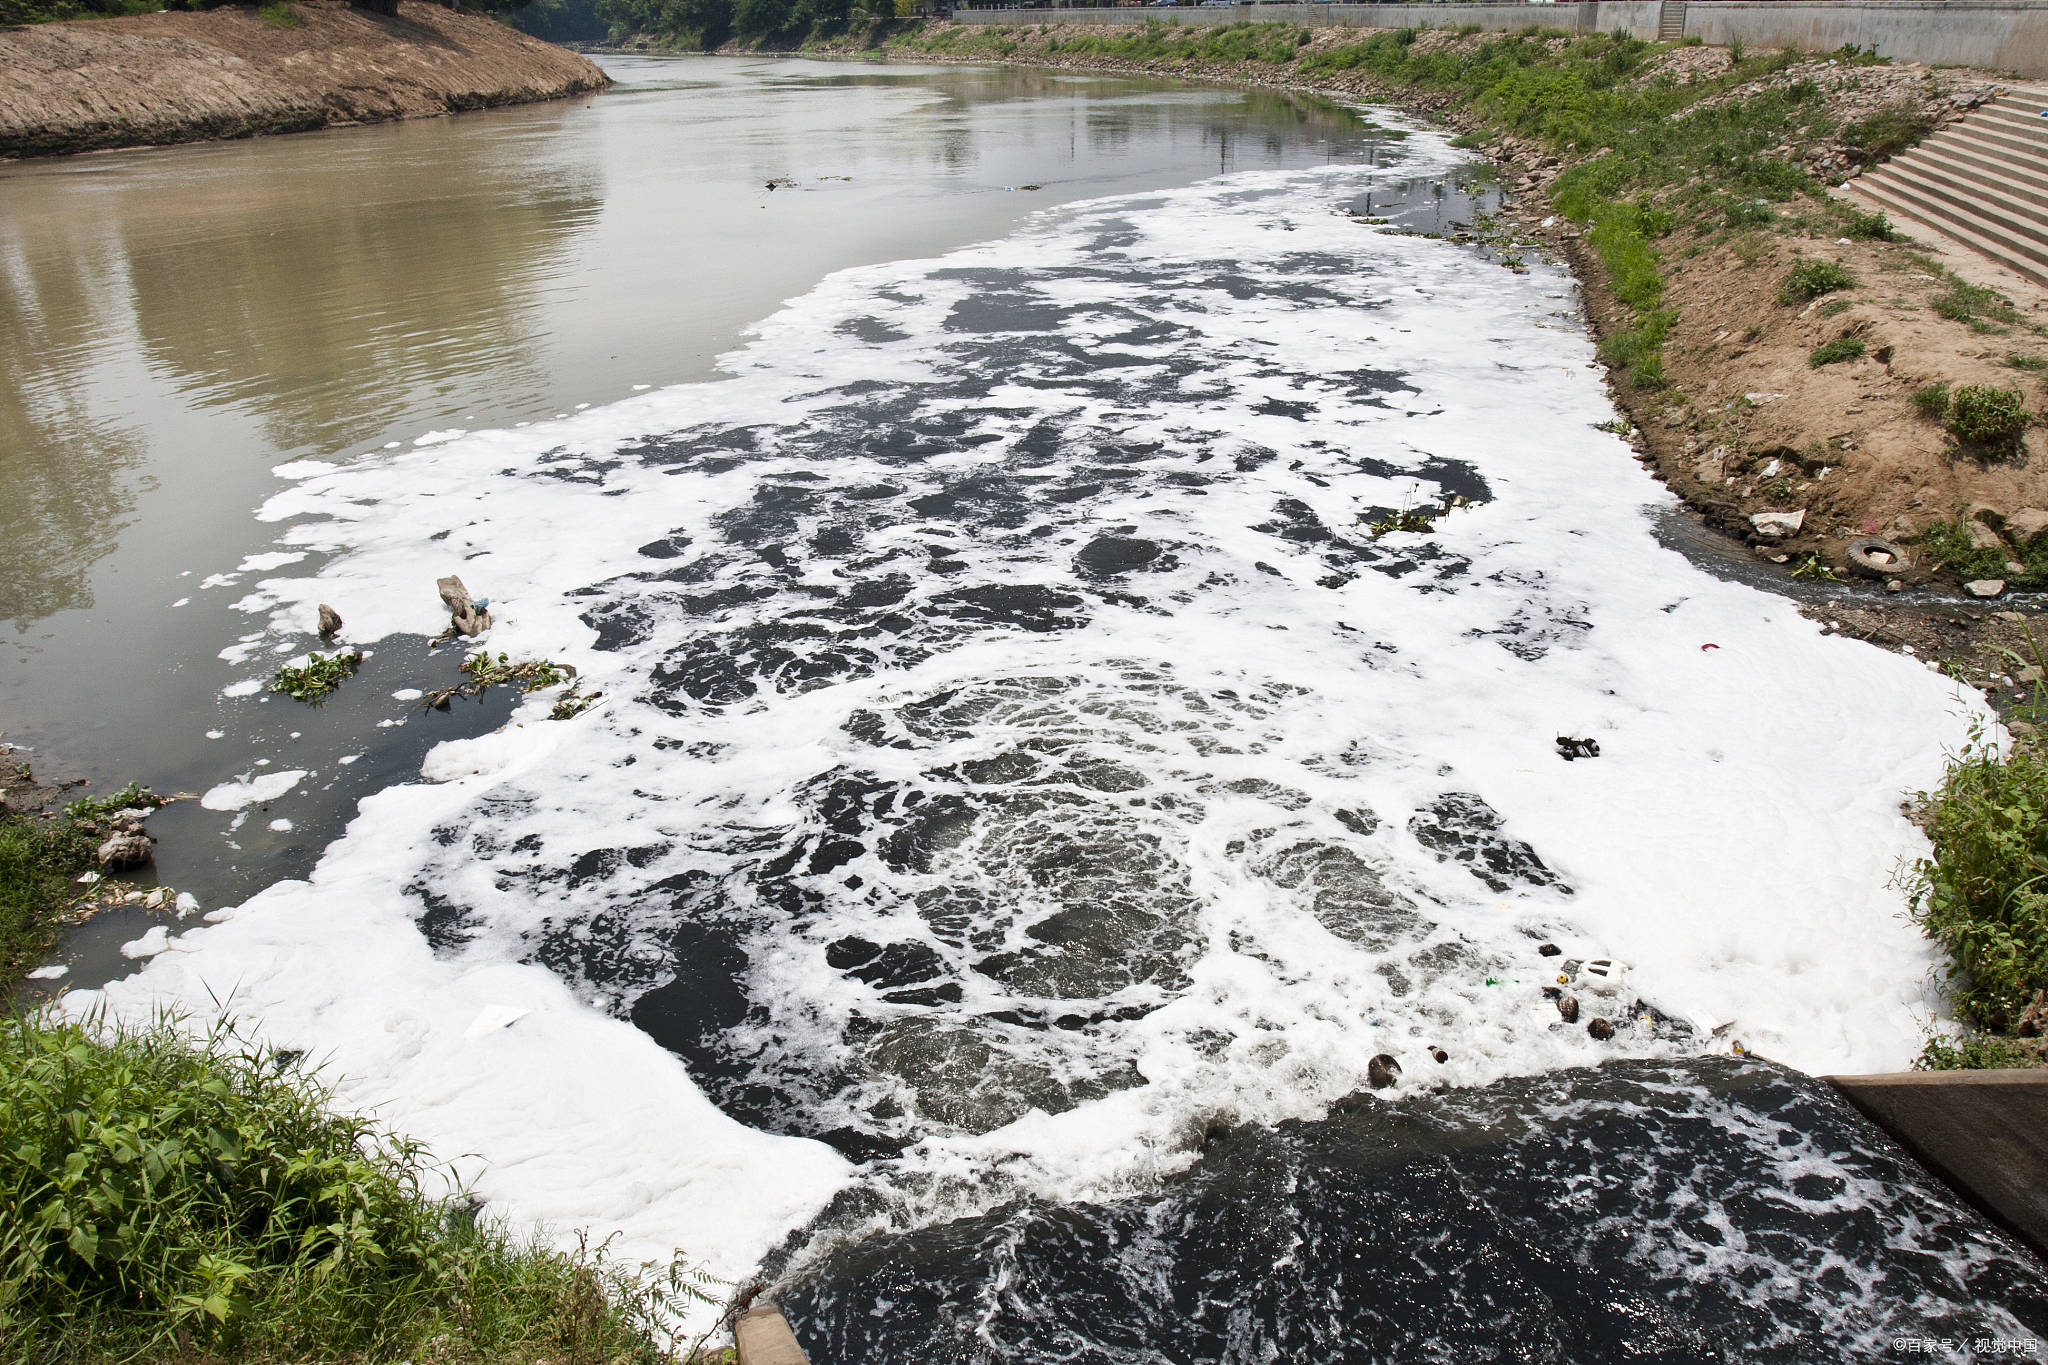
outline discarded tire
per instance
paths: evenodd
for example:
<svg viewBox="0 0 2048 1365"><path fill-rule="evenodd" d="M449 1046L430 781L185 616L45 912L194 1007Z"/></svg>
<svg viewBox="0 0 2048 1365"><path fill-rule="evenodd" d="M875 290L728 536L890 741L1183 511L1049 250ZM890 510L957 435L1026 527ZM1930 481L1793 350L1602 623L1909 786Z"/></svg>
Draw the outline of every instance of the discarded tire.
<svg viewBox="0 0 2048 1365"><path fill-rule="evenodd" d="M1865 576L1877 579L1889 579L1910 565L1905 550L1897 544L1875 537L1860 537L1850 542L1846 552L1847 562L1852 569Z"/></svg>

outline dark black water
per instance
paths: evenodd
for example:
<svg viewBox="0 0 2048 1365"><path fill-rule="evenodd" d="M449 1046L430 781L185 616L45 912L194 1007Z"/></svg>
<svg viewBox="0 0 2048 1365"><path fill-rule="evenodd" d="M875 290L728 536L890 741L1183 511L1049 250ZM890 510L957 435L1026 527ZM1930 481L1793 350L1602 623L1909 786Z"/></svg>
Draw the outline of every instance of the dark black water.
<svg viewBox="0 0 2048 1365"><path fill-rule="evenodd" d="M1320 1121L1224 1128L1206 1136L1196 1163L1158 1191L1097 1203L1019 1205L909 1233L880 1233L798 1259L778 1297L813 1361L1113 1365L1276 1362L1819 1362L1913 1358L1910 1343L1940 1341L1947 1357L1996 1358L1995 1341L2036 1359L2048 1322L2043 1263L1993 1230L1840 1101L1826 1084L1759 1061L1711 1060L1625 1063L1389 1102L1361 1095ZM821 1222L828 1248L834 1224L861 1222L858 1198Z"/></svg>

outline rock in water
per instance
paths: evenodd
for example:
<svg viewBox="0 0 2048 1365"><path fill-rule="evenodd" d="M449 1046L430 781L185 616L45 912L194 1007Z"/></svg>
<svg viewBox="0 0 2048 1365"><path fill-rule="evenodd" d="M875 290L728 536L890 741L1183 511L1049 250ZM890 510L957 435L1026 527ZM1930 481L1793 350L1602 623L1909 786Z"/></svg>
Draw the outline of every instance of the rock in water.
<svg viewBox="0 0 2048 1365"><path fill-rule="evenodd" d="M1575 1023L1579 1016L1579 1003L1575 997L1567 995L1560 998L1557 1002L1557 1008L1564 1022L1568 1024Z"/></svg>
<svg viewBox="0 0 2048 1365"><path fill-rule="evenodd" d="M1612 1039L1615 1033L1614 1025L1604 1018L1597 1017L1588 1022L1587 1029L1590 1036L1596 1040L1601 1041Z"/></svg>
<svg viewBox="0 0 2048 1365"><path fill-rule="evenodd" d="M1561 955L1561 950L1555 943L1545 943L1539 946L1537 950L1540 956L1548 958Z"/></svg>
<svg viewBox="0 0 2048 1365"><path fill-rule="evenodd" d="M1368 1082L1373 1089L1385 1089L1394 1085L1401 1073L1401 1068L1397 1060L1390 1054L1379 1054L1372 1058L1368 1067Z"/></svg>
<svg viewBox="0 0 2048 1365"><path fill-rule="evenodd" d="M147 863L153 858L153 850L149 836L137 832L115 835L100 845L97 851L98 861L109 870L118 870Z"/></svg>
<svg viewBox="0 0 2048 1365"><path fill-rule="evenodd" d="M331 637L339 633L343 625L342 617L330 605L322 603L318 607L318 633L324 638Z"/></svg>
<svg viewBox="0 0 2048 1365"><path fill-rule="evenodd" d="M1982 599L1996 598L2004 592L2006 587L2006 580L1982 579L1971 581L1965 584L1965 591L1974 597Z"/></svg>

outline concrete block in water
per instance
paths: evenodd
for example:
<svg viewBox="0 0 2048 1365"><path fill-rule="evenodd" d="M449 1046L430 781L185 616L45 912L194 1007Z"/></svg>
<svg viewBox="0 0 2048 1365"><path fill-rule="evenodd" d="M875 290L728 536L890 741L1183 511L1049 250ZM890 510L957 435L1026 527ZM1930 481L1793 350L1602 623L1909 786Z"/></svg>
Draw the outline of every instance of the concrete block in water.
<svg viewBox="0 0 2048 1365"><path fill-rule="evenodd" d="M2038 1069L1925 1072L1826 1077L1854 1107L1890 1135L1925 1167L2038 1252L2048 1257L2048 1068Z"/></svg>
<svg viewBox="0 0 2048 1365"><path fill-rule="evenodd" d="M758 1304L738 1316L734 1328L737 1365L808 1365L808 1360L779 1309L769 1304Z"/></svg>

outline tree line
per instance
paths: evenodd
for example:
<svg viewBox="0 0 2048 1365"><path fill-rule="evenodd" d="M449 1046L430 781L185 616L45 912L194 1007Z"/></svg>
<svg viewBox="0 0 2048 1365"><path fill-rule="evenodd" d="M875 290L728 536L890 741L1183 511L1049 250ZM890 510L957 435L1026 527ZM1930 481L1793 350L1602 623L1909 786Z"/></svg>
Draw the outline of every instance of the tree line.
<svg viewBox="0 0 2048 1365"><path fill-rule="evenodd" d="M897 15L896 0L760 0L584 0L613 37L635 34L687 43L709 50L730 39L793 43L809 36L829 37L848 28L857 19L886 19ZM578 0L552 0L556 4L571 5ZM552 1L535 0L535 10Z"/></svg>

